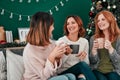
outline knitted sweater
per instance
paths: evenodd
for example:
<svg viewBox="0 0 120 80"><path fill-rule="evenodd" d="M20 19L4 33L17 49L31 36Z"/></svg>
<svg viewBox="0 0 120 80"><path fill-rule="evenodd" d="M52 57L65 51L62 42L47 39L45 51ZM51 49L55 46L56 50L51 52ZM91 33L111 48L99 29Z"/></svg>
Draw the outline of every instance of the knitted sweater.
<svg viewBox="0 0 120 80"><path fill-rule="evenodd" d="M66 37L68 36L64 36L60 38L59 37L58 41L63 42L70 45L72 44L76 44L79 45L79 50L78 55L80 52L85 51L87 54L86 58L83 60L88 64L89 64L89 60L88 56L90 55L88 55L89 47L88 40L84 38L80 37L76 42L71 41ZM80 62L79 58L75 56L78 54L68 54L70 55L64 55L62 61L63 59L63 63L60 69L58 69L58 73L59 73L69 68L79 62Z"/></svg>
<svg viewBox="0 0 120 80"><path fill-rule="evenodd" d="M114 50L112 54L109 54L110 59L114 68L113 71L114 73L114 71L118 73L120 76L120 36L119 36L116 41ZM92 69L95 70L97 69L100 62L100 58L99 53L101 52L98 51L96 55L93 56L91 51L90 52L90 60L91 64L90 64ZM94 38L94 36L92 36L90 40L90 51L91 49L92 50Z"/></svg>
<svg viewBox="0 0 120 80"><path fill-rule="evenodd" d="M55 64L54 66L47 58L48 56L54 48L55 47L55 43L54 45L53 43L48 46L44 47L39 46L35 46L28 43L24 49L23 55L24 67L25 67L24 80L46 80L52 76L56 75L56 71L58 67L59 69L60 65L59 67L55 61L54 65Z"/></svg>

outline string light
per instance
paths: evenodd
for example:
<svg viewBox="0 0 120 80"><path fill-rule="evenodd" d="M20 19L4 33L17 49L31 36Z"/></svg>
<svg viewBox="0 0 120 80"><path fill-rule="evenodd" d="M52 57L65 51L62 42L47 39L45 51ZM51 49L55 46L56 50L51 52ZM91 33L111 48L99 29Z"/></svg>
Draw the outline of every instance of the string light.
<svg viewBox="0 0 120 80"><path fill-rule="evenodd" d="M27 21L31 21L30 20L31 15L24 15L20 13L11 12L11 11L5 9L0 7L1 12L0 13L1 15L5 15L3 14L7 13L11 16L8 17L11 19L15 16L18 16L18 21L20 21L24 19L24 17L27 17ZM63 7L66 1L66 3L70 0L67 0L63 1L65 0L60 0L57 4L52 7L47 11L45 12L49 12L52 16L55 9L55 11L59 11L60 6ZM21 3L25 0L18 0L19 3ZM27 0L27 3L31 3L32 0ZM18 1L16 0L9 0L12 2ZM36 2L40 2L40 0L35 0Z"/></svg>
<svg viewBox="0 0 120 80"><path fill-rule="evenodd" d="M15 0L10 0L13 2Z"/></svg>
<svg viewBox="0 0 120 80"><path fill-rule="evenodd" d="M27 21L30 21L30 17L29 15Z"/></svg>
<svg viewBox="0 0 120 80"><path fill-rule="evenodd" d="M22 16L20 14L19 16L19 21L21 21L22 20Z"/></svg>
<svg viewBox="0 0 120 80"><path fill-rule="evenodd" d="M19 3L22 3L23 2L23 0L19 0ZM29 0L26 2L31 3L32 0ZM11 2L14 2L15 0L11 0ZM39 0L36 0L37 3L39 2ZM17 1L17 0L16 0Z"/></svg>
<svg viewBox="0 0 120 80"><path fill-rule="evenodd" d="M22 1L24 0L19 0L20 3L24 2Z"/></svg>
<svg viewBox="0 0 120 80"><path fill-rule="evenodd" d="M64 5L62 1L64 0L60 1L61 6L65 6ZM26 2L31 3L32 0L29 0ZM24 0L19 0L20 3L24 2L22 1ZM36 0L37 3L41 1L40 0ZM11 2L14 2L16 0L11 0ZM65 0L67 2L70 0Z"/></svg>
<svg viewBox="0 0 120 80"><path fill-rule="evenodd" d="M103 2L106 2L106 0L103 0Z"/></svg>
<svg viewBox="0 0 120 80"><path fill-rule="evenodd" d="M28 0L28 3L31 3L31 0Z"/></svg>
<svg viewBox="0 0 120 80"><path fill-rule="evenodd" d="M39 2L39 0L36 0L36 2Z"/></svg>
<svg viewBox="0 0 120 80"><path fill-rule="evenodd" d="M67 3L69 0L66 0Z"/></svg>
<svg viewBox="0 0 120 80"><path fill-rule="evenodd" d="M49 10L49 13L52 15L53 14L51 10Z"/></svg>
<svg viewBox="0 0 120 80"><path fill-rule="evenodd" d="M64 6L63 2L61 0L60 2L61 6Z"/></svg>
<svg viewBox="0 0 120 80"><path fill-rule="evenodd" d="M115 9L116 9L116 5L111 6Z"/></svg>
<svg viewBox="0 0 120 80"><path fill-rule="evenodd" d="M2 9L1 15L4 15L4 9Z"/></svg>
<svg viewBox="0 0 120 80"><path fill-rule="evenodd" d="M10 14L10 19L14 18L13 17L13 13Z"/></svg>
<svg viewBox="0 0 120 80"><path fill-rule="evenodd" d="M55 6L56 11L58 11L59 10L57 6Z"/></svg>
<svg viewBox="0 0 120 80"><path fill-rule="evenodd" d="M95 2L91 3L94 5L95 5Z"/></svg>
<svg viewBox="0 0 120 80"><path fill-rule="evenodd" d="M53 12L52 10L56 9L54 10L59 11L58 5L59 7L59 5L63 7L65 2L64 0L62 0L58 3L48 11L52 16ZM67 0L66 0L67 3L69 1ZM63 3L63 1L64 1L64 2Z"/></svg>
<svg viewBox="0 0 120 80"><path fill-rule="evenodd" d="M111 8L109 4L107 8L108 9L110 9Z"/></svg>
<svg viewBox="0 0 120 80"><path fill-rule="evenodd" d="M91 8L91 11L95 10L94 9L93 5Z"/></svg>

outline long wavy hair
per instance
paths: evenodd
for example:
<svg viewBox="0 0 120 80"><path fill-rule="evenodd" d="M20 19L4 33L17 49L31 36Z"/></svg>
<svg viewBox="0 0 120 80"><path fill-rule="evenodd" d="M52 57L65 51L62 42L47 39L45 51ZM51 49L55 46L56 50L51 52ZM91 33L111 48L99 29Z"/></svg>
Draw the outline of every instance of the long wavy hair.
<svg viewBox="0 0 120 80"><path fill-rule="evenodd" d="M80 17L75 15L69 15L71 16L67 16L67 17L64 24L64 34L68 36L69 34L67 27L67 20L72 17L73 18L74 18L77 23L79 27L78 38L80 37L84 37L85 33L85 30L83 26L83 23Z"/></svg>
<svg viewBox="0 0 120 80"><path fill-rule="evenodd" d="M101 37L105 37L102 30L99 29L98 24L98 16L101 14L103 14L106 19L109 23L109 27L108 30L110 34L110 36L109 34L110 40L111 42L115 41L120 34L120 30L118 26L117 22L113 14L110 12L106 10L104 10L100 12L95 16L94 22L95 20L95 27L96 25L95 29L96 27L95 32L95 36L94 34L95 39Z"/></svg>

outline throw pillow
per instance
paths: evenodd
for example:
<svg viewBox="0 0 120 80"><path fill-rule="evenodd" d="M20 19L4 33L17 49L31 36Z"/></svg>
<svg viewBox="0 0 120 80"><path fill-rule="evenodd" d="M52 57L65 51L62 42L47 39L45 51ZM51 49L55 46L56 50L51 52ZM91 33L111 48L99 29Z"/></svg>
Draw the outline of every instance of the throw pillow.
<svg viewBox="0 0 120 80"><path fill-rule="evenodd" d="M17 54L13 52L9 49L6 49L6 53L7 65L7 80L21 80L23 75L24 71L23 59L21 55L18 55L18 52ZM14 50L17 51L17 49ZM19 48L18 51L19 53ZM12 48L12 50L13 50L13 49Z"/></svg>

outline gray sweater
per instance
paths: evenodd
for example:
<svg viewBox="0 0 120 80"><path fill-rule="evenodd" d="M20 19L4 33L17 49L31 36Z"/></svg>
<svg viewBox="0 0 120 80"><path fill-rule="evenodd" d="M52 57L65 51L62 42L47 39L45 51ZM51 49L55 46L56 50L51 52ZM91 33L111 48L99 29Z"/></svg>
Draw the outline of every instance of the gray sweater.
<svg viewBox="0 0 120 80"><path fill-rule="evenodd" d="M118 73L120 76L120 37L118 37L116 43L115 44L115 48L112 54L109 54L109 56L114 67L114 70L113 71ZM92 50L94 38L93 35L90 40L90 64L92 69L94 70L98 68L98 65L100 61L99 54L98 56L99 52L97 52L97 55L93 56L92 54Z"/></svg>

